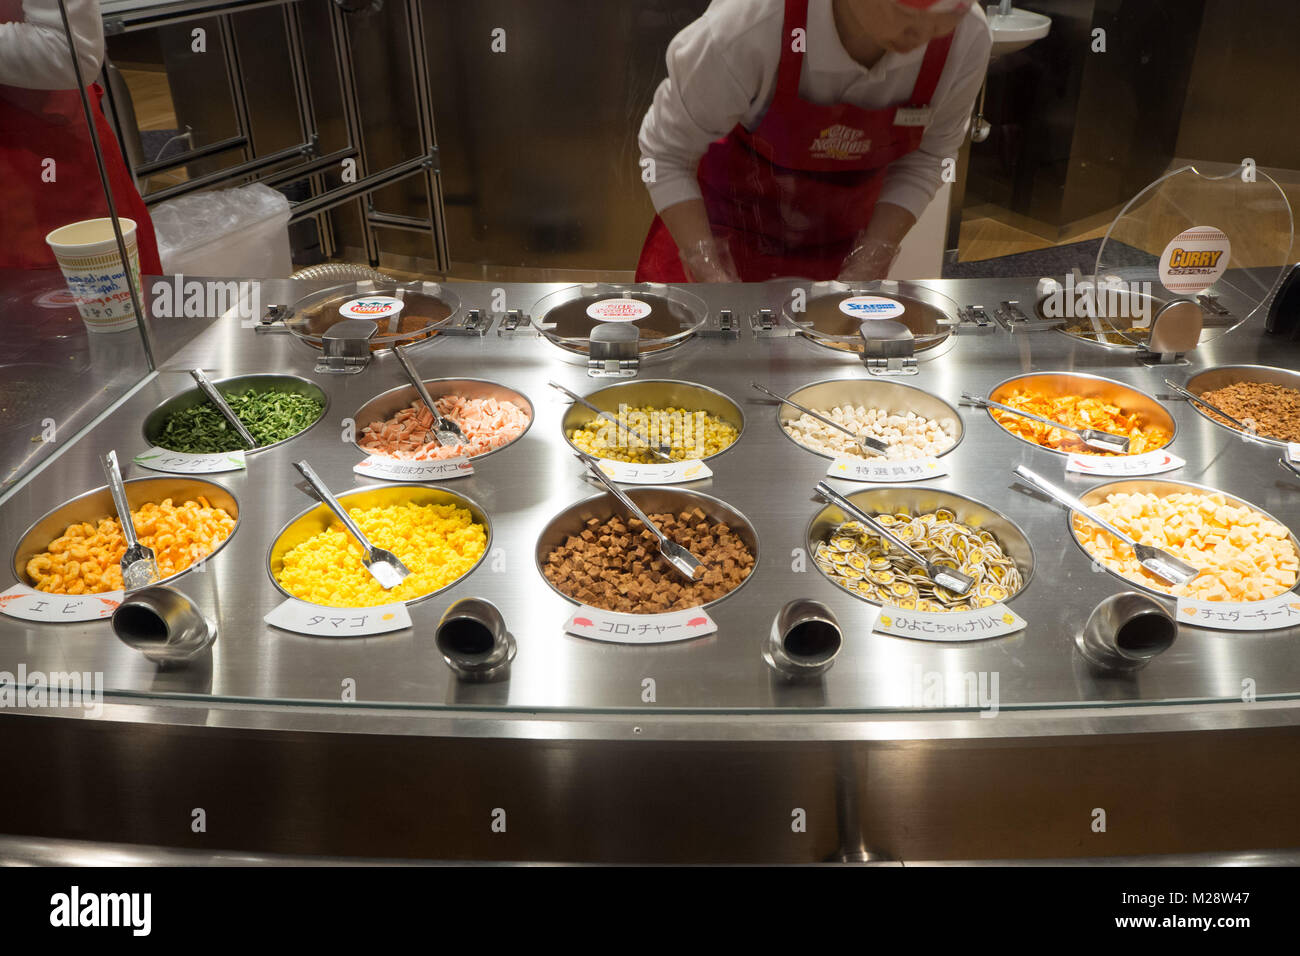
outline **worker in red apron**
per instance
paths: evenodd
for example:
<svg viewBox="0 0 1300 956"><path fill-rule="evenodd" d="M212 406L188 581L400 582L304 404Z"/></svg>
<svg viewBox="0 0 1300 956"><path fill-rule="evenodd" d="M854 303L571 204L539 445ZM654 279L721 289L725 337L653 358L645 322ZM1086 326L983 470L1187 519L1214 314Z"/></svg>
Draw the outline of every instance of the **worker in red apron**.
<svg viewBox="0 0 1300 956"><path fill-rule="evenodd" d="M657 211L638 262L636 281L756 281L789 276L857 281L885 278L903 239L940 186L944 159L957 157L986 67L991 40L983 13L967 0L715 0L703 17L680 33L668 50L669 71L641 127L642 166ZM759 115L753 109L770 90L770 101Z"/></svg>
<svg viewBox="0 0 1300 956"><path fill-rule="evenodd" d="M0 268L57 269L57 263L44 237L55 228L81 220L105 217L109 214L73 69L71 53L56 0L0 0L0 224ZM104 90L95 82L87 90L118 217L134 219L142 275L157 275L162 272L152 221L129 172L118 143L100 105ZM84 80L90 81L98 74L104 51L102 22L96 0L67 0L66 5Z"/></svg>

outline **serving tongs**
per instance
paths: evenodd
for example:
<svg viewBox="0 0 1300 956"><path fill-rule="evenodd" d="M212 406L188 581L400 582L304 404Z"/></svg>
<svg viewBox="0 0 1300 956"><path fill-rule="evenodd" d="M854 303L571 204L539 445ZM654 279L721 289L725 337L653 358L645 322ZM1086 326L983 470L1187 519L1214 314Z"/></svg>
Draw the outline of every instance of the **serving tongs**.
<svg viewBox="0 0 1300 956"><path fill-rule="evenodd" d="M124 590L131 591L148 586L159 579L159 572L153 550L141 544L137 537L129 504L115 451L111 450L102 458L102 463L117 514L127 545L121 561L121 567Z"/></svg>
<svg viewBox="0 0 1300 956"><path fill-rule="evenodd" d="M655 524L600 468L597 459L592 456L580 452L576 455L587 467L589 472L626 508L644 523L646 527L657 540L659 553L669 565L689 580L695 581L702 567L702 562L684 547L668 538Z"/></svg>
<svg viewBox="0 0 1300 956"><path fill-rule="evenodd" d="M548 385L563 393L571 399L594 413L600 418L610 422L624 432L645 444L651 453L663 461L674 462L669 449L663 445L652 442L649 437L621 423L617 417L611 413L600 409L585 399L556 382L552 381Z"/></svg>
<svg viewBox="0 0 1300 956"><path fill-rule="evenodd" d="M466 443L466 439L460 427L449 418L440 415L420 376L416 372L405 353L403 345L394 345L392 349L403 371L432 416L434 436L441 446L447 447Z"/></svg>
<svg viewBox="0 0 1300 956"><path fill-rule="evenodd" d="M752 387L784 404L788 405L833 428L851 437L860 448L865 456L872 454L887 454L891 447L888 443L870 436L860 435L822 415L791 400L775 393L755 382L751 382Z"/></svg>
<svg viewBox="0 0 1300 956"><path fill-rule="evenodd" d="M888 541L925 569L927 574L936 584L958 595L967 594L974 584L974 578L954 569L929 561L894 533L837 492L823 480L814 487L820 495Z"/></svg>
<svg viewBox="0 0 1300 956"><path fill-rule="evenodd" d="M258 443L230 407L224 398L208 379L200 368L192 368L189 373L207 398L218 410L235 431L238 436L247 448L254 449L259 447Z"/></svg>
<svg viewBox="0 0 1300 956"><path fill-rule="evenodd" d="M1189 582L1201 573L1200 569L1159 548L1139 542L1106 521L1079 499L1022 465L1016 467L1015 474L1074 511L1084 516L1132 548L1141 566L1155 576L1175 587Z"/></svg>
<svg viewBox="0 0 1300 956"><path fill-rule="evenodd" d="M306 461L294 461L294 467L301 473L323 504L327 506L362 547L362 563L378 583L386 590L390 590L400 584L411 572L395 554L372 544Z"/></svg>
<svg viewBox="0 0 1300 956"><path fill-rule="evenodd" d="M962 393L963 399L979 407L993 408L1075 434L1089 447L1096 450L1126 455L1130 453L1130 438L1090 428L1081 429L1072 427L1038 415L967 393Z"/></svg>
<svg viewBox="0 0 1300 956"><path fill-rule="evenodd" d="M1182 386L1178 385L1169 379L1165 379L1165 384L1188 401L1198 404L1212 413L1225 419L1234 427L1240 430L1247 436L1252 436L1257 433L1257 429L1228 414L1216 406Z"/></svg>

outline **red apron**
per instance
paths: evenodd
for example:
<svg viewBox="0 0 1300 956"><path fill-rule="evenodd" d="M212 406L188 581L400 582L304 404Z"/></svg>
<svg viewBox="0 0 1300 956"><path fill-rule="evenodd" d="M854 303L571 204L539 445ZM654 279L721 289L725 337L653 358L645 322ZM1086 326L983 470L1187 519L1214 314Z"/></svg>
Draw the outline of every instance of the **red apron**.
<svg viewBox="0 0 1300 956"><path fill-rule="evenodd" d="M74 90L38 90L0 85L0 236L0 268L57 269L57 263L44 238L51 230L75 221L109 215L79 94ZM152 221L128 171L118 143L99 105L104 92L96 83L88 88L91 106L118 215L135 221L142 275L162 274ZM21 4L10 0L0 0L0 23L21 20ZM50 164L53 159L53 182L42 179Z"/></svg>
<svg viewBox="0 0 1300 956"><path fill-rule="evenodd" d="M757 128L751 133L738 123L728 136L711 144L698 166L698 178L713 234L728 238L735 263L743 281L761 281L777 277L798 276L819 280L835 278L857 234L870 223L889 163L919 148L925 126L895 124L899 106L873 110L846 104L821 105L802 100L798 92L804 53L792 51L792 30L806 28L808 0L786 0L782 50L773 100ZM655 216L638 262L636 281L687 282L674 239L660 218ZM929 42L908 106L928 108L944 68L952 41L952 34Z"/></svg>

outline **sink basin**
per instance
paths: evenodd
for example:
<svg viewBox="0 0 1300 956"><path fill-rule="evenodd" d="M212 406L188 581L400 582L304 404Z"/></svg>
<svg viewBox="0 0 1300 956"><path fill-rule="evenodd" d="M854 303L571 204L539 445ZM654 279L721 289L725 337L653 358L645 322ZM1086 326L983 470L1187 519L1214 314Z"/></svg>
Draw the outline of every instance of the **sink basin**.
<svg viewBox="0 0 1300 956"><path fill-rule="evenodd" d="M992 33L993 43L990 56L993 58L1023 49L1038 40L1048 35L1051 25L1050 18L1041 14L1014 8L1007 14L999 14L996 7L990 7L987 11L987 19Z"/></svg>

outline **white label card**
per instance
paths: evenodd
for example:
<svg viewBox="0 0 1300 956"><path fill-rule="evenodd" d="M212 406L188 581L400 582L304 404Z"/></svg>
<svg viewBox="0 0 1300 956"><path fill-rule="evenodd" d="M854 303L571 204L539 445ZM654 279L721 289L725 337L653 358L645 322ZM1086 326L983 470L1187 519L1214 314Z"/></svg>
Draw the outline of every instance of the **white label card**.
<svg viewBox="0 0 1300 956"><path fill-rule="evenodd" d="M1137 455L1119 456L1101 456L1074 454L1068 456L1066 471L1092 475L1121 477L1159 474L1180 468L1186 463L1183 459L1165 450L1156 450Z"/></svg>
<svg viewBox="0 0 1300 956"><path fill-rule="evenodd" d="M55 622L81 622L105 619L111 616L123 598L123 590L85 595L60 595L41 592L23 584L17 584L0 595L0 613L24 620L50 623Z"/></svg>
<svg viewBox="0 0 1300 956"><path fill-rule="evenodd" d="M1255 631L1267 631L1300 626L1300 594L1290 592L1272 599L1247 603L1205 601L1179 597L1177 602L1176 619L1182 624L1216 630Z"/></svg>
<svg viewBox="0 0 1300 956"><path fill-rule="evenodd" d="M159 447L154 446L132 458L134 463L150 470L179 474L196 474L226 472L246 469L245 451L241 450L221 453L197 454L170 451Z"/></svg>
<svg viewBox="0 0 1300 956"><path fill-rule="evenodd" d="M616 482L632 484L667 484L697 481L712 477L712 471L703 461L693 460L678 462L658 462L650 464L635 464L602 458L598 460L598 466L604 474Z"/></svg>
<svg viewBox="0 0 1300 956"><path fill-rule="evenodd" d="M567 620L565 628L566 633L601 641L628 644L650 644L680 641L716 632L718 627L704 609L700 607L657 614L624 614L581 605Z"/></svg>
<svg viewBox="0 0 1300 956"><path fill-rule="evenodd" d="M293 599L288 599L265 616L264 621L270 626L306 635L343 637L375 635L403 629L412 626L407 607L401 603L365 608L329 608Z"/></svg>
<svg viewBox="0 0 1300 956"><path fill-rule="evenodd" d="M1296 464L1300 464L1300 443L1289 443L1287 450L1287 457L1289 461Z"/></svg>
<svg viewBox="0 0 1300 956"><path fill-rule="evenodd" d="M872 460L845 457L835 459L827 470L828 476L852 481L891 483L917 481L947 475L949 471L942 459L931 458L908 460Z"/></svg>
<svg viewBox="0 0 1300 956"><path fill-rule="evenodd" d="M384 480L425 482L451 479L470 475L474 472L472 462L463 456L440 460L407 461L377 456L369 456L353 468L355 473Z"/></svg>
<svg viewBox="0 0 1300 956"><path fill-rule="evenodd" d="M900 107L896 110L895 119L895 125L899 126L924 127L929 125L932 112L931 107Z"/></svg>
<svg viewBox="0 0 1300 956"><path fill-rule="evenodd" d="M961 642L997 637L1020 631L1027 626L1025 620L1002 604L995 604L988 607L969 611L935 612L911 611L889 606L883 607L873 628L875 632L901 637L940 642Z"/></svg>

